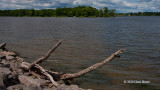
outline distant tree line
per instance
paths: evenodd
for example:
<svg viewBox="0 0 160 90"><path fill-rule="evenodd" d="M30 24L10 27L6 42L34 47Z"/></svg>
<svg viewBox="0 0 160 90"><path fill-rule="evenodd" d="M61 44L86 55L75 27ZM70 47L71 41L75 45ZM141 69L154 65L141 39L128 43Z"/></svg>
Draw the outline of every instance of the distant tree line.
<svg viewBox="0 0 160 90"><path fill-rule="evenodd" d="M160 16L160 12L138 12L136 13L117 13L116 16Z"/></svg>
<svg viewBox="0 0 160 90"><path fill-rule="evenodd" d="M33 9L25 9L9 10L0 10L0 16L28 16L33 17L33 16L37 17L35 16L46 17L62 17L60 16L65 17L75 17L73 16L78 17L113 17L117 14L115 14L115 9L110 9L110 11L107 7L103 7L105 8L99 10L90 6L77 6L79 7L68 8L64 8L48 9L37 10Z"/></svg>

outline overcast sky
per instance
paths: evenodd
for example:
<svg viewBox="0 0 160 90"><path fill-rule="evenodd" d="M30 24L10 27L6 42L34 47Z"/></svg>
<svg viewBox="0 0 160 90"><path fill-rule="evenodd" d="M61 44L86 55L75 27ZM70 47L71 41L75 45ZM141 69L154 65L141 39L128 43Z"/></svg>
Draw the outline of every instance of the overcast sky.
<svg viewBox="0 0 160 90"><path fill-rule="evenodd" d="M58 7L69 7L82 6L82 5L86 6L90 6L94 7L98 9L105 7L108 7L110 9L116 9L117 12L130 12L147 11L156 11L160 12L160 0L0 0L0 8L1 10L20 9L50 9L54 9Z"/></svg>

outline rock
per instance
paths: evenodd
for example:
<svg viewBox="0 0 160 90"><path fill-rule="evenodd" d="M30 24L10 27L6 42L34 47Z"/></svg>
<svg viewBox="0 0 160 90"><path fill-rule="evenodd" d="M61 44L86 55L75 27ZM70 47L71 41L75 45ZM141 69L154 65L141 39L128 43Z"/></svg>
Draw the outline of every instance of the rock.
<svg viewBox="0 0 160 90"><path fill-rule="evenodd" d="M2 59L1 62L3 64L5 64L6 60Z"/></svg>
<svg viewBox="0 0 160 90"><path fill-rule="evenodd" d="M4 51L2 52L0 52L0 54L2 54L6 56L17 56L14 52Z"/></svg>
<svg viewBox="0 0 160 90"><path fill-rule="evenodd" d="M14 60L3 60L0 62L4 65L9 65L10 68L14 71L15 71L21 67L21 63L23 63L21 61L17 61L13 59Z"/></svg>
<svg viewBox="0 0 160 90"><path fill-rule="evenodd" d="M13 72L7 77L13 79L18 80L18 75L14 72Z"/></svg>
<svg viewBox="0 0 160 90"><path fill-rule="evenodd" d="M14 85L19 84L18 75L13 72L7 76L5 81L4 82L4 83L6 87Z"/></svg>
<svg viewBox="0 0 160 90"><path fill-rule="evenodd" d="M11 73L11 72L8 68L2 67L0 67L0 73L1 73L5 75L7 75Z"/></svg>
<svg viewBox="0 0 160 90"><path fill-rule="evenodd" d="M18 61L23 62L24 59L17 56L16 59Z"/></svg>
<svg viewBox="0 0 160 90"><path fill-rule="evenodd" d="M0 85L1 87L5 87L3 80L3 78L4 78L2 73L0 73ZM1 88L0 87L0 89L1 89Z"/></svg>
<svg viewBox="0 0 160 90"><path fill-rule="evenodd" d="M62 84L58 86L56 90L85 90L81 88L80 88L76 85L71 85L69 86Z"/></svg>
<svg viewBox="0 0 160 90"><path fill-rule="evenodd" d="M21 75L23 74L23 73L22 69L17 69L17 73Z"/></svg>
<svg viewBox="0 0 160 90"><path fill-rule="evenodd" d="M18 78L20 82L26 86L32 86L30 85L40 86L42 84L46 83L46 80L40 79L34 79L29 76L21 75L20 74Z"/></svg>
<svg viewBox="0 0 160 90"><path fill-rule="evenodd" d="M0 85L0 90L7 90L5 87L1 86Z"/></svg>
<svg viewBox="0 0 160 90"><path fill-rule="evenodd" d="M24 89L22 90L44 90L40 87L36 86L30 86L28 87L24 87Z"/></svg>
<svg viewBox="0 0 160 90"><path fill-rule="evenodd" d="M6 60L12 60L13 59L17 56L14 52L2 51L4 52L0 52L0 56L4 58L4 55Z"/></svg>
<svg viewBox="0 0 160 90"><path fill-rule="evenodd" d="M4 54L0 54L0 59L5 59L5 55Z"/></svg>
<svg viewBox="0 0 160 90"><path fill-rule="evenodd" d="M45 90L56 90L56 87L50 87L52 88L47 87L47 88L42 89Z"/></svg>
<svg viewBox="0 0 160 90"><path fill-rule="evenodd" d="M36 86L30 86L28 87L24 85L18 84L16 85L10 86L6 89L9 90L44 90L40 87Z"/></svg>
<svg viewBox="0 0 160 90"><path fill-rule="evenodd" d="M17 63L20 63L14 60L11 60L9 64L10 64L10 68L14 71L18 69L19 68L20 68L19 64Z"/></svg>
<svg viewBox="0 0 160 90"><path fill-rule="evenodd" d="M10 86L6 89L9 90L23 90L24 87L25 89L25 86L20 84L16 85Z"/></svg>
<svg viewBox="0 0 160 90"><path fill-rule="evenodd" d="M6 85L5 87L4 81L6 80L6 76L2 73L0 73L0 90L6 90Z"/></svg>
<svg viewBox="0 0 160 90"><path fill-rule="evenodd" d="M1 52L4 50L0 49L0 53Z"/></svg>
<svg viewBox="0 0 160 90"><path fill-rule="evenodd" d="M6 60L13 60L14 58L14 56L6 56Z"/></svg>
<svg viewBox="0 0 160 90"><path fill-rule="evenodd" d="M9 66L10 62L10 61L3 59L2 59L1 63L4 65L6 65L10 67L10 64Z"/></svg>
<svg viewBox="0 0 160 90"><path fill-rule="evenodd" d="M6 43L2 43L1 45L0 43L0 49L5 50Z"/></svg>
<svg viewBox="0 0 160 90"><path fill-rule="evenodd" d="M31 75L32 74L28 72L24 72L24 75L27 76Z"/></svg>

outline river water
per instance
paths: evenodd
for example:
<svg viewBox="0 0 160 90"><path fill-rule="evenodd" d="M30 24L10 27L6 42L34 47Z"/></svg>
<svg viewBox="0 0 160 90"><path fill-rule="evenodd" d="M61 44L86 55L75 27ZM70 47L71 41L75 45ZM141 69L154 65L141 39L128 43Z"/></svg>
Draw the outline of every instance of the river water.
<svg viewBox="0 0 160 90"><path fill-rule="evenodd" d="M63 40L63 42L56 50L47 61L42 64L45 68L61 72L72 73L77 72L88 67L89 66L103 60L119 49L124 48L127 50L122 54L121 53L121 58L117 58L109 62L99 69L98 69L79 78L74 79L73 83L79 85L83 88L90 88L98 90L113 89L160 89L160 40L160 17L148 16L140 16L136 17L126 17L92 18L81 18L46 17L0 17L0 43L5 42L7 43L7 49L18 52L26 61L31 62L43 55L59 40ZM147 84L134 84L124 83L124 80L151 81Z"/></svg>

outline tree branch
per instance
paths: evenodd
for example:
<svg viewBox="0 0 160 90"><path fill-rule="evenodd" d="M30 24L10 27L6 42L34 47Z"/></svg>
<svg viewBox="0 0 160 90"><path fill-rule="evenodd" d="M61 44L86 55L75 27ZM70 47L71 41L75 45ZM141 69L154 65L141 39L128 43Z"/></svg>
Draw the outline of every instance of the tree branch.
<svg viewBox="0 0 160 90"><path fill-rule="evenodd" d="M53 85L57 87L59 84L58 83L54 81L52 76L46 72L44 68L37 64L35 64L40 70L43 74L49 78Z"/></svg>
<svg viewBox="0 0 160 90"><path fill-rule="evenodd" d="M118 51L114 53L109 57L103 61L99 63L97 63L79 72L72 74L66 74L62 75L60 79L72 79L83 75L96 69L101 67L106 63L113 59L119 54L124 52L125 50L126 49L122 49L118 50Z"/></svg>
<svg viewBox="0 0 160 90"><path fill-rule="evenodd" d="M53 45L53 48L48 51L45 55L39 58L31 64L28 68L28 69L32 68L35 64L38 64L42 62L47 59L48 59L48 58L51 54L54 50L55 52L55 50L62 42L60 39L59 43L58 41L54 47Z"/></svg>

